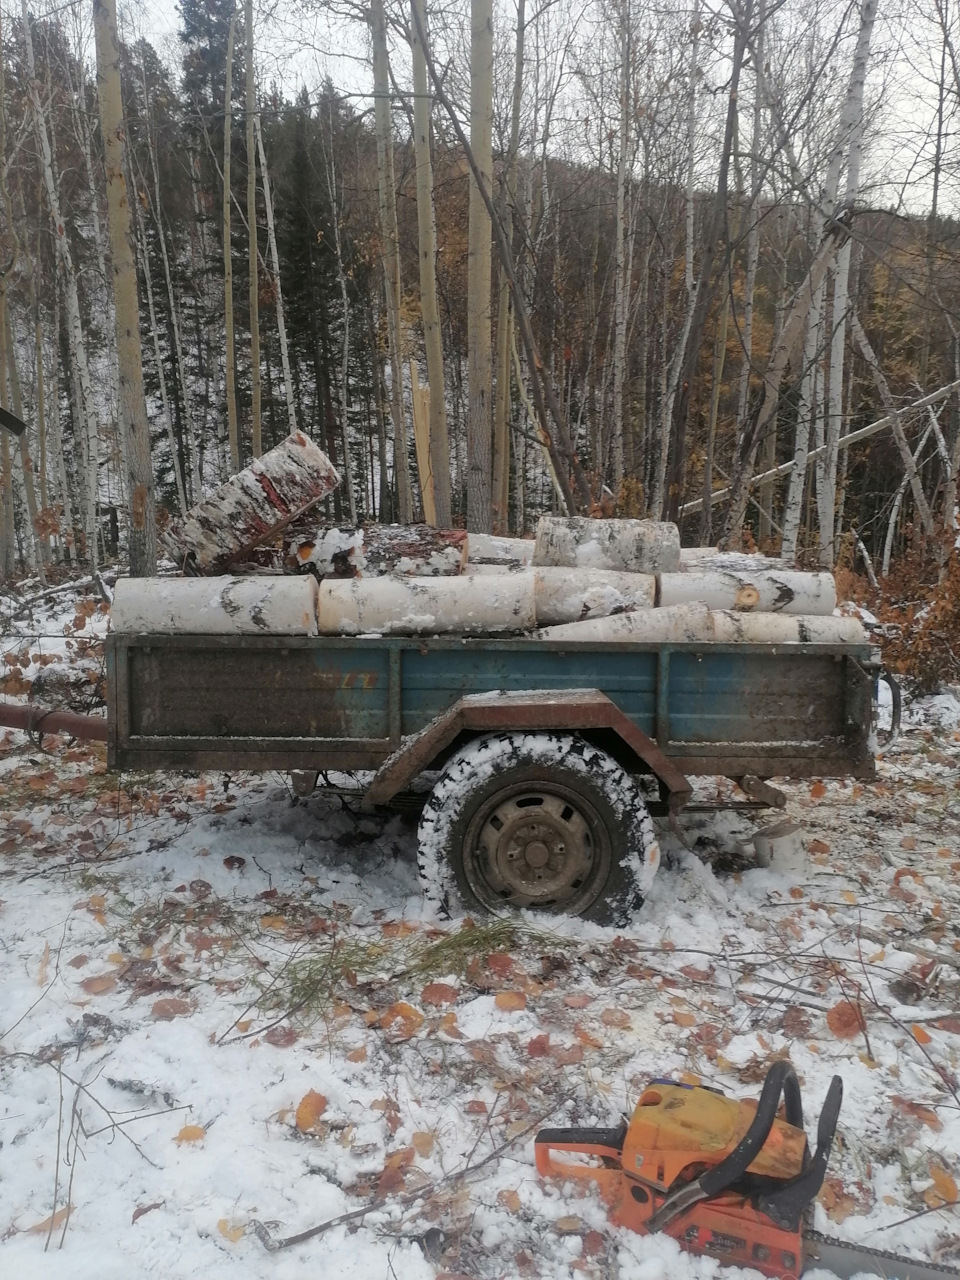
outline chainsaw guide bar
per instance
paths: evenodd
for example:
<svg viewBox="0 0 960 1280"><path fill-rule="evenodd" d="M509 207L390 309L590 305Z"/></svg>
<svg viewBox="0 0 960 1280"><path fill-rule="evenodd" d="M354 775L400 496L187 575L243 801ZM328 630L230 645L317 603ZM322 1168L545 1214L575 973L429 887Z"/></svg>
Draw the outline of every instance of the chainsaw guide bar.
<svg viewBox="0 0 960 1280"><path fill-rule="evenodd" d="M799 1083L791 1063L780 1060L771 1067L757 1102L733 1100L712 1088L654 1079L642 1095L631 1119L614 1128L544 1129L535 1138L536 1165L540 1175L595 1184L606 1203L611 1222L646 1235L664 1231L688 1252L711 1257L724 1264L754 1269L772 1280L797 1280L810 1270L823 1269L844 1280L864 1272L888 1280L960 1280L960 1271L825 1237L808 1226L812 1205L822 1186L837 1125L843 1090L841 1077L833 1077L818 1123L816 1150L811 1154L805 1133Z"/></svg>

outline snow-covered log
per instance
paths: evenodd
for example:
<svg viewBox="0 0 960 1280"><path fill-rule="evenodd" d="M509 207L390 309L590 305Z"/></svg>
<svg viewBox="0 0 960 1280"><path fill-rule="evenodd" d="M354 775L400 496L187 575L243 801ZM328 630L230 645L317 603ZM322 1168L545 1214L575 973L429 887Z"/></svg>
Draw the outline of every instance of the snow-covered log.
<svg viewBox="0 0 960 1280"><path fill-rule="evenodd" d="M710 547L693 547L681 548L680 553L681 570L687 568L700 568L704 560L710 560L720 554L718 546Z"/></svg>
<svg viewBox="0 0 960 1280"><path fill-rule="evenodd" d="M655 603L656 578L651 575L618 572L607 570L543 567L533 570L537 626L547 627L609 616L639 609L652 609Z"/></svg>
<svg viewBox="0 0 960 1280"><path fill-rule="evenodd" d="M339 475L328 458L309 437L297 431L196 504L182 521L171 524L160 538L165 551L184 569L194 573L213 574L224 572L231 564L243 558L249 551L272 538L294 519L329 494L339 483Z"/></svg>
<svg viewBox="0 0 960 1280"><path fill-rule="evenodd" d="M507 569L521 565L529 565L533 562L534 542L530 539L512 538L479 533L469 533L468 538L468 547L467 560L469 566L480 565L500 565ZM468 568L466 572L473 572L472 568Z"/></svg>
<svg viewBox="0 0 960 1280"><path fill-rule="evenodd" d="M534 566L580 567L642 573L675 572L680 570L680 541L677 526L671 523L647 520L571 518L544 516L539 520L533 559Z"/></svg>
<svg viewBox="0 0 960 1280"><path fill-rule="evenodd" d="M355 634L373 633L398 635L451 633L476 634L530 631L536 624L532 573L517 573L494 576L443 578L363 578L323 580L319 588L318 623L321 634Z"/></svg>
<svg viewBox="0 0 960 1280"><path fill-rule="evenodd" d="M693 603L662 609L649 609L543 628L537 635L541 640L625 642L653 642L651 643L710 641L714 639L712 616L706 605Z"/></svg>
<svg viewBox="0 0 960 1280"><path fill-rule="evenodd" d="M866 644L866 636L862 623L856 617L786 616L782 614L760 613L747 614L730 611L717 611L712 614L714 622L714 637L717 642L754 643L774 644L785 643Z"/></svg>
<svg viewBox="0 0 960 1280"><path fill-rule="evenodd" d="M317 635L317 583L313 577L265 576L224 577L214 578L122 578L117 581L111 613L112 630L122 633L208 634L280 634Z"/></svg>
<svg viewBox="0 0 960 1280"><path fill-rule="evenodd" d="M299 569L313 568L321 577L371 577L393 574L422 577L457 576L462 572L467 556L467 534L461 530L440 530L426 524L409 525L372 525L354 529L320 528L284 540L284 563L294 565Z"/></svg>
<svg viewBox="0 0 960 1280"><path fill-rule="evenodd" d="M711 562L708 566L679 573L665 573L660 576L659 604L665 607L695 601L703 601L710 609L829 616L836 606L836 593L833 575L827 572L809 573L782 570L758 569L746 572L715 568Z"/></svg>

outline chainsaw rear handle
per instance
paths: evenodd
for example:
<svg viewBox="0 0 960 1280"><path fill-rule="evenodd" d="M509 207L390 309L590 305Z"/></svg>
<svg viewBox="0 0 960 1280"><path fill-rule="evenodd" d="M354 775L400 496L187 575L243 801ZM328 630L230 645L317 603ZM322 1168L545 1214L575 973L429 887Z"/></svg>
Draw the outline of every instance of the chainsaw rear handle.
<svg viewBox="0 0 960 1280"><path fill-rule="evenodd" d="M621 1153L628 1126L625 1121L616 1127L604 1128L575 1127L571 1128L543 1129L535 1137L535 1157L538 1173L544 1176L596 1181L610 1167L620 1168ZM594 1155L605 1161L605 1167L601 1167L553 1160L551 1153L555 1152L569 1151L579 1155Z"/></svg>

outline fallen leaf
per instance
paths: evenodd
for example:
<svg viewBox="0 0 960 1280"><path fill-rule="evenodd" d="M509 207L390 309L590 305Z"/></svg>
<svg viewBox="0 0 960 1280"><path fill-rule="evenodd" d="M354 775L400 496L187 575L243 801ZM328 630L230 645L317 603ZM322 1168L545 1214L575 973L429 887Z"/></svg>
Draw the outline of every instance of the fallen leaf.
<svg viewBox="0 0 960 1280"><path fill-rule="evenodd" d="M417 926L406 920L385 922L381 929L383 936L390 938L402 938L418 931Z"/></svg>
<svg viewBox="0 0 960 1280"><path fill-rule="evenodd" d="M200 1142L205 1137L205 1130L201 1125L192 1124L182 1127L174 1139L178 1145L189 1144Z"/></svg>
<svg viewBox="0 0 960 1280"><path fill-rule="evenodd" d="M50 949L49 940L45 944L44 950L38 970L37 979L37 986L42 987L47 983L47 973L50 955Z"/></svg>
<svg viewBox="0 0 960 1280"><path fill-rule="evenodd" d="M208 897L212 891L212 885L208 882L202 879L195 879L188 885L193 896L202 900Z"/></svg>
<svg viewBox="0 0 960 1280"><path fill-rule="evenodd" d="M912 836L904 836L900 842L900 847L908 851L913 851L917 849L917 839Z"/></svg>
<svg viewBox="0 0 960 1280"><path fill-rule="evenodd" d="M55 1211L41 1222L26 1229L28 1233L37 1235L44 1234L55 1229L63 1224L65 1220L72 1211L73 1206L69 1204Z"/></svg>
<svg viewBox="0 0 960 1280"><path fill-rule="evenodd" d="M781 1018L781 1029L787 1037L802 1039L809 1035L811 1028L811 1020L809 1015L801 1006L787 1006Z"/></svg>
<svg viewBox="0 0 960 1280"><path fill-rule="evenodd" d="M919 1045L925 1045L930 1043L932 1038L928 1032L921 1026L914 1023L911 1027L911 1032L914 1039Z"/></svg>
<svg viewBox="0 0 960 1280"><path fill-rule="evenodd" d="M231 1225L228 1219L219 1219L217 1225L218 1231L223 1237L232 1243L236 1243L242 1238L245 1233L245 1227L242 1225Z"/></svg>
<svg viewBox="0 0 960 1280"><path fill-rule="evenodd" d="M310 1090L302 1098L297 1107L295 1119L295 1124L298 1131L305 1134L316 1129L318 1120L326 1110L328 1100L325 1096L314 1090Z"/></svg>
<svg viewBox="0 0 960 1280"><path fill-rule="evenodd" d="M391 1005L380 1015L379 1022L380 1027L385 1030L393 1028L399 1023L394 1032L395 1036L402 1040L408 1040L417 1032L424 1021L424 1015L407 1002L399 1001Z"/></svg>
<svg viewBox="0 0 960 1280"><path fill-rule="evenodd" d="M595 1230L589 1230L583 1234L583 1242L582 1255L588 1258L597 1256L604 1250L606 1242L603 1234Z"/></svg>
<svg viewBox="0 0 960 1280"><path fill-rule="evenodd" d="M555 1045L550 1047L550 1058L559 1065L563 1066L580 1064L583 1060L583 1044L572 1044L567 1046Z"/></svg>
<svg viewBox="0 0 960 1280"><path fill-rule="evenodd" d="M686 965L681 967L680 972L689 979L694 982L706 982L713 980L715 973L712 967L707 969L699 968L693 965Z"/></svg>
<svg viewBox="0 0 960 1280"><path fill-rule="evenodd" d="M826 793L826 787L821 781L816 781L811 785L809 794L812 799L818 799L823 797Z"/></svg>
<svg viewBox="0 0 960 1280"><path fill-rule="evenodd" d="M958 1201L958 1189L956 1181L948 1171L935 1161L931 1160L928 1167L935 1186L926 1191L923 1197L928 1206L932 1208L944 1204L952 1204Z"/></svg>
<svg viewBox="0 0 960 1280"><path fill-rule="evenodd" d="M857 896L852 890L843 890L841 895L845 902L852 904L856 904L857 900Z"/></svg>
<svg viewBox="0 0 960 1280"><path fill-rule="evenodd" d="M564 997L564 1005L569 1008L574 1009L583 1009L589 1006L594 1001L595 997L581 993L575 993Z"/></svg>
<svg viewBox="0 0 960 1280"><path fill-rule="evenodd" d="M816 838L808 842L807 849L808 853L818 855L829 854L831 846L826 842L818 838Z"/></svg>
<svg viewBox="0 0 960 1280"><path fill-rule="evenodd" d="M484 1115L489 1111L487 1105L482 1099L472 1099L465 1102L465 1114Z"/></svg>
<svg viewBox="0 0 960 1280"><path fill-rule="evenodd" d="M366 1061L368 1056L368 1052L366 1046L362 1046L349 1052L346 1056L348 1061L355 1063L360 1063Z"/></svg>
<svg viewBox="0 0 960 1280"><path fill-rule="evenodd" d="M580 1043L589 1047L600 1049L603 1048L603 1041L594 1035L586 1028L580 1024L577 1024L574 1029L574 1034Z"/></svg>
<svg viewBox="0 0 960 1280"><path fill-rule="evenodd" d="M913 1102L899 1095L891 1095L890 1100L896 1109L919 1120L928 1127L937 1132L942 1131L942 1124L935 1111L931 1108L919 1103Z"/></svg>
<svg viewBox="0 0 960 1280"><path fill-rule="evenodd" d="M463 1039L463 1035L458 1026L456 1015L453 1011L449 1011L442 1016L438 1025L438 1029L446 1035L455 1039Z"/></svg>
<svg viewBox="0 0 960 1280"><path fill-rule="evenodd" d="M253 1019L244 1019L236 1023L236 1029L242 1034L247 1032L253 1023Z"/></svg>
<svg viewBox="0 0 960 1280"><path fill-rule="evenodd" d="M146 1205L138 1205L134 1210L132 1215L131 1224L135 1223L143 1216L150 1212L163 1207L164 1201L150 1203Z"/></svg>
<svg viewBox="0 0 960 1280"><path fill-rule="evenodd" d="M287 926L286 918L273 914L271 915L265 915L261 917L260 922L261 928L279 931L284 931Z"/></svg>
<svg viewBox="0 0 960 1280"><path fill-rule="evenodd" d="M694 1014L685 1011L675 1010L672 1015L672 1019L675 1024L684 1027L693 1027L696 1023L696 1018Z"/></svg>
<svg viewBox="0 0 960 1280"><path fill-rule="evenodd" d="M226 869L231 870L240 870L245 866L246 860L244 857L237 855L229 855L223 859L223 864Z"/></svg>
<svg viewBox="0 0 960 1280"><path fill-rule="evenodd" d="M280 1025L270 1028L263 1037L266 1042L275 1047L286 1048L292 1046L299 1037L298 1030L289 1025Z"/></svg>
<svg viewBox="0 0 960 1280"><path fill-rule="evenodd" d="M496 993L495 1004L497 1008L503 1011L519 1011L526 1008L527 1000L525 993L513 990L509 990Z"/></svg>
<svg viewBox="0 0 960 1280"><path fill-rule="evenodd" d="M859 1007L853 1003L845 1000L834 1005L827 1013L827 1024L832 1033L839 1039L853 1039L864 1030L865 1025L862 1013Z"/></svg>
<svg viewBox="0 0 960 1280"><path fill-rule="evenodd" d="M454 986L441 982L433 982L424 987L420 994L421 1002L425 1005L440 1006L454 1003L459 995L459 990Z"/></svg>
<svg viewBox="0 0 960 1280"><path fill-rule="evenodd" d="M842 1223L858 1209L858 1202L856 1197L847 1192L839 1178L826 1178L817 1198L823 1206L828 1217L836 1223Z"/></svg>
<svg viewBox="0 0 960 1280"><path fill-rule="evenodd" d="M192 1006L187 1000L173 997L160 999L154 1002L151 1012L154 1020L170 1021L177 1017L187 1015L192 1012Z"/></svg>
<svg viewBox="0 0 960 1280"><path fill-rule="evenodd" d="M561 1235L579 1233L583 1228L583 1222L581 1218L575 1215L567 1215L559 1218L555 1221L554 1226L555 1230Z"/></svg>
<svg viewBox="0 0 960 1280"><path fill-rule="evenodd" d="M432 1153L435 1143L435 1139L432 1133L425 1131L415 1131L411 1136L411 1143L417 1155L424 1159L428 1158Z"/></svg>
<svg viewBox="0 0 960 1280"><path fill-rule="evenodd" d="M527 1045L527 1052L529 1057L534 1058L539 1058L547 1056L550 1051L550 1045L549 1034L542 1034L531 1038Z"/></svg>
<svg viewBox="0 0 960 1280"><path fill-rule="evenodd" d="M631 1025L631 1020L630 1016L626 1011L610 1007L608 1007L601 1012L600 1019L603 1024L609 1027L621 1029L628 1029Z"/></svg>
<svg viewBox="0 0 960 1280"><path fill-rule="evenodd" d="M498 1203L509 1212L515 1214L521 1212L522 1204L518 1192L513 1189L503 1189L498 1194Z"/></svg>
<svg viewBox="0 0 960 1280"><path fill-rule="evenodd" d="M404 1184L404 1170L412 1164L415 1156L415 1150L411 1145L390 1154L386 1158L383 1170L378 1178L377 1189L378 1196L382 1197L391 1192L402 1188Z"/></svg>
<svg viewBox="0 0 960 1280"><path fill-rule="evenodd" d="M111 974L101 974L83 980L81 984L83 990L89 994L96 995L108 992L115 988L117 981L116 977Z"/></svg>
<svg viewBox="0 0 960 1280"><path fill-rule="evenodd" d="M85 966L89 961L89 957L85 954L78 954L68 961L69 967L80 968Z"/></svg>
<svg viewBox="0 0 960 1280"><path fill-rule="evenodd" d="M960 1035L960 1018L947 1016L936 1020L931 1024L936 1028L950 1033Z"/></svg>
<svg viewBox="0 0 960 1280"><path fill-rule="evenodd" d="M804 890L798 886L792 886L789 892L790 897L797 900L802 899L805 895Z"/></svg>
<svg viewBox="0 0 960 1280"><path fill-rule="evenodd" d="M506 953L502 952L496 952L488 955L486 961L487 968L493 973L501 977L508 977L514 968L514 961L512 957Z"/></svg>

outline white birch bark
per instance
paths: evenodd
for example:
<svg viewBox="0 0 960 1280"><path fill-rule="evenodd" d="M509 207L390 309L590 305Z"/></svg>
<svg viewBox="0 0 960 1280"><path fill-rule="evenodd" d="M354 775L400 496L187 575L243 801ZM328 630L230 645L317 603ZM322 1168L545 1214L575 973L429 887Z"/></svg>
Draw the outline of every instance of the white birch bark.
<svg viewBox="0 0 960 1280"><path fill-rule="evenodd" d="M146 582L132 578L120 578L116 583L111 614L111 628L116 633L179 634L282 634L317 635L317 582L312 576L254 576L214 578L167 578Z"/></svg>
<svg viewBox="0 0 960 1280"><path fill-rule="evenodd" d="M446 633L479 634L533 630L536 622L533 575L528 572L491 577L464 576L460 577L325 579L319 590L318 623L320 634L435 634Z"/></svg>
<svg viewBox="0 0 960 1280"><path fill-rule="evenodd" d="M225 336L225 386L229 443L232 469L235 473L240 471L241 460L235 377L235 345L233 303L233 280L231 234L231 134L232 112L232 70L236 23L236 14L231 12L226 56L224 102L224 141L222 227L224 278Z"/></svg>
<svg viewBox="0 0 960 1280"><path fill-rule="evenodd" d="M248 264L248 295L250 334L251 392L251 436L253 457L259 457L262 451L261 414L261 371L259 313L259 266L256 193L256 158L255 135L256 95L253 28L253 0L245 0L245 50L246 56L245 113L247 222L249 243Z"/></svg>
<svg viewBox="0 0 960 1280"><path fill-rule="evenodd" d="M490 216L476 179L471 175L469 191L467 326L468 334L467 522L469 531L490 532L492 527L491 486L492 421L491 292L492 233ZM471 119L470 141L480 178L489 194L492 190L492 124L493 56L492 0L471 0L471 51L470 55Z"/></svg>
<svg viewBox="0 0 960 1280"><path fill-rule="evenodd" d="M627 318L630 278L628 272L626 246L626 225L627 217L626 196L630 125L631 14L629 0L619 0L619 23L620 64L619 71L619 142L617 176L615 249L614 260L614 336L611 441L612 480L615 499L619 501L624 479L624 386L627 340ZM692 210L692 189L688 194L688 207ZM695 67L696 55L696 36L692 61ZM605 468L598 458L598 469L602 474ZM692 281L692 256L688 265ZM690 178L692 188L692 151ZM693 110L691 101L691 128Z"/></svg>
<svg viewBox="0 0 960 1280"><path fill-rule="evenodd" d="M268 244L274 280L278 334L289 429L291 433L297 430L294 388L291 370L283 298L273 202L268 169L260 125L259 112L254 120L264 199Z"/></svg>

